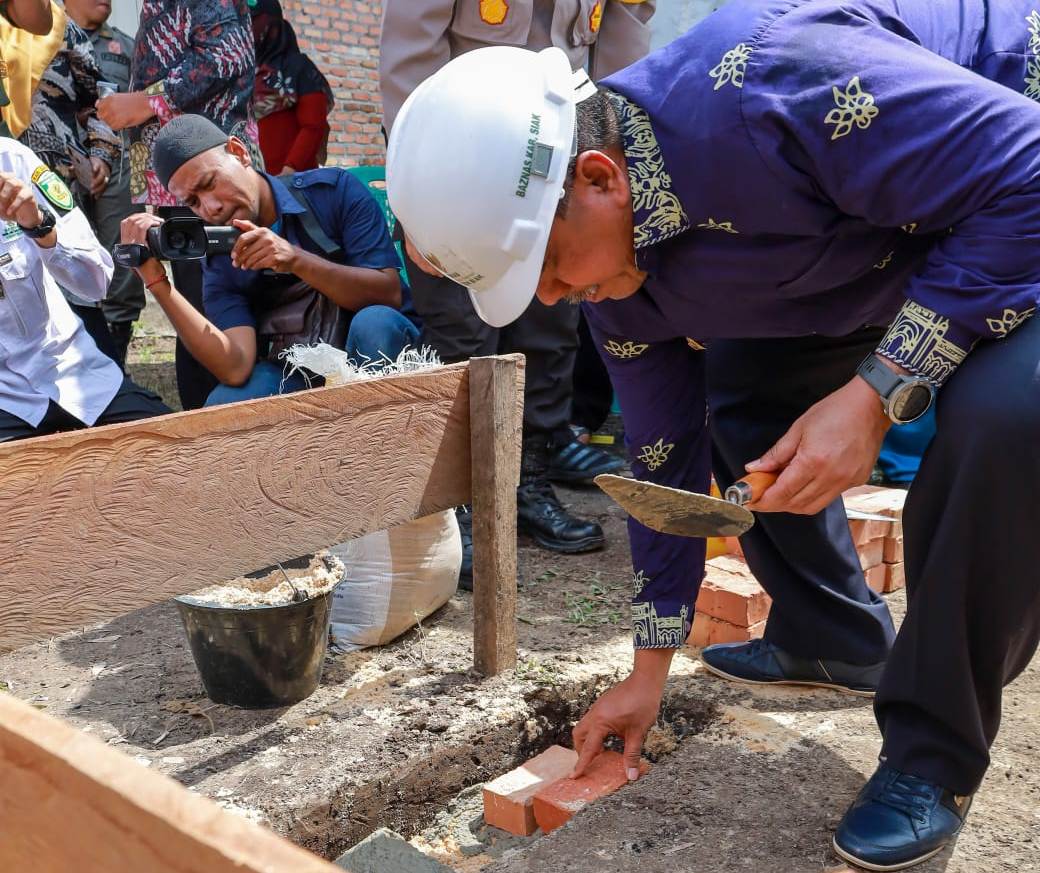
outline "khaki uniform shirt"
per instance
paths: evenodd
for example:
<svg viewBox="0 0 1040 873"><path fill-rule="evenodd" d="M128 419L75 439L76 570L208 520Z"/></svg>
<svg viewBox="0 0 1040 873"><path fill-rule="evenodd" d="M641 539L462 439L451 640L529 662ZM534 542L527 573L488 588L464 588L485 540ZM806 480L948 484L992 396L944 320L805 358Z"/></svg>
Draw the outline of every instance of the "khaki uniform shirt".
<svg viewBox="0 0 1040 873"><path fill-rule="evenodd" d="M635 62L648 53L650 36L648 22L655 9L655 0L502 0L385 0L380 47L380 74L385 126L388 132L398 111L411 91L451 59L473 49L495 45L513 45L538 50L555 45L566 52L574 69L586 67L595 81Z"/></svg>

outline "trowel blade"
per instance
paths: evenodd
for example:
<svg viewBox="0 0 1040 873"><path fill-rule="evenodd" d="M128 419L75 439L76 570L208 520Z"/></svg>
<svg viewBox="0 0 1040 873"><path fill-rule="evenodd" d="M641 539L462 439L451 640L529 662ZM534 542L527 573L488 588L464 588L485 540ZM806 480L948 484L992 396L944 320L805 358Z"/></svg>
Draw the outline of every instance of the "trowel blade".
<svg viewBox="0 0 1040 873"><path fill-rule="evenodd" d="M658 532L689 537L740 536L754 524L754 515L743 507L718 498L608 474L595 477L595 483L631 516L645 526Z"/></svg>

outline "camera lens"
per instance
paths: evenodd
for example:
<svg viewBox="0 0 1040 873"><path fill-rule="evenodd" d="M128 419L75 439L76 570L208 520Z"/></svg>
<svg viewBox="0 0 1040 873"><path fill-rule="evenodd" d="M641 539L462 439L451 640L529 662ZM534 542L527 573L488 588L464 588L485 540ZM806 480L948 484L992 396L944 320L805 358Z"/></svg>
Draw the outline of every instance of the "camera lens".
<svg viewBox="0 0 1040 873"><path fill-rule="evenodd" d="M170 246L178 250L183 250L188 247L189 240L185 233L178 231L173 231L169 234L168 241Z"/></svg>

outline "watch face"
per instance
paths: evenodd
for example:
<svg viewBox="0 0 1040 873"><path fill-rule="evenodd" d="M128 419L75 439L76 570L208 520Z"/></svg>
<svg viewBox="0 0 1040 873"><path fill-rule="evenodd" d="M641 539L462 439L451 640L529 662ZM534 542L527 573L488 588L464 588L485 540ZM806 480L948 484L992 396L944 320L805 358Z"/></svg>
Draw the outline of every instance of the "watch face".
<svg viewBox="0 0 1040 873"><path fill-rule="evenodd" d="M908 423L920 417L927 411L931 404L933 396L933 390L926 381L903 383L893 395L890 402L891 418L900 423Z"/></svg>

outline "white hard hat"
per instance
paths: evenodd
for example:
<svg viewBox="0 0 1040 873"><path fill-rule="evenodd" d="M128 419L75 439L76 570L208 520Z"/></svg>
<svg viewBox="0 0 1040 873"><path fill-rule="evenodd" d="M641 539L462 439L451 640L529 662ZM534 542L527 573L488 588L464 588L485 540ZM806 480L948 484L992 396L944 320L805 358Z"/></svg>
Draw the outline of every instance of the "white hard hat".
<svg viewBox="0 0 1040 873"><path fill-rule="evenodd" d="M535 52L520 48L500 46L474 50L454 59L422 83L408 98L396 119L389 139L386 172L389 203L415 247L444 275L467 287L478 314L486 323L499 328L522 315L535 294L551 226L563 187L575 137L575 82L566 54L556 47Z"/></svg>

